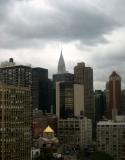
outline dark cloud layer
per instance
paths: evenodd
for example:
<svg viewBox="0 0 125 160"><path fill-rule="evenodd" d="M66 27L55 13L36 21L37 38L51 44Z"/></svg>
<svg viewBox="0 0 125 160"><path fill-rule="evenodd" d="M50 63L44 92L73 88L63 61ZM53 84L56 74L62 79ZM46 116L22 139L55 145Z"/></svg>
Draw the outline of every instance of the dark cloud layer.
<svg viewBox="0 0 125 160"><path fill-rule="evenodd" d="M51 1L47 4L50 8L49 11L43 9L42 11L42 6L40 2L39 7L41 8L35 8L33 5L33 1L25 1L13 0L15 1L9 0L7 4L6 0L1 2L3 8L0 14L2 18L3 16L3 21L1 21L2 26L0 28L0 32L2 36L0 46L2 48L11 48L24 47L24 40L26 45L32 45L37 39L42 40L43 43L50 40L51 41L55 40L58 41L62 41L67 42L79 40L86 44L90 45L100 43L105 41L103 35L108 33L114 29L118 24L96 8L92 6L88 7L86 3L81 6L81 4L78 0L77 6L72 3L66 3L66 1L62 2L56 1Z"/></svg>
<svg viewBox="0 0 125 160"><path fill-rule="evenodd" d="M75 62L74 58L72 63L72 59L73 55L77 60L83 61L87 58L88 63L93 66L94 70L94 78L97 88L106 82L112 70L116 70L121 76L123 80L123 85L125 82L125 73L124 69L125 63L124 64L125 56L125 17L123 16L125 13L125 0L112 0L108 1L102 0L77 0L74 4L73 0L15 0L0 0L0 52L1 58L5 59L9 57L7 56L14 55L18 62L22 62L30 63L33 65L37 65L41 66L46 65L52 75L54 71L56 72L55 62L51 63L48 62L48 56L53 62L55 54L53 43L60 42L65 45L69 46L65 59L68 59L68 69L71 71ZM70 51L73 47L76 49L76 53Z"/></svg>

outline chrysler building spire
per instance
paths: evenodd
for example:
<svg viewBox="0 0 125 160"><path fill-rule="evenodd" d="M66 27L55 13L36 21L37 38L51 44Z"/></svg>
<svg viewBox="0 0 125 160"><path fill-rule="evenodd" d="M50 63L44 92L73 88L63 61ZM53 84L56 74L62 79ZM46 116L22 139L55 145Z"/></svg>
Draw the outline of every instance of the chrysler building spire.
<svg viewBox="0 0 125 160"><path fill-rule="evenodd" d="M66 73L66 69L64 59L62 54L62 50L61 49L61 53L58 64L58 74L61 74Z"/></svg>

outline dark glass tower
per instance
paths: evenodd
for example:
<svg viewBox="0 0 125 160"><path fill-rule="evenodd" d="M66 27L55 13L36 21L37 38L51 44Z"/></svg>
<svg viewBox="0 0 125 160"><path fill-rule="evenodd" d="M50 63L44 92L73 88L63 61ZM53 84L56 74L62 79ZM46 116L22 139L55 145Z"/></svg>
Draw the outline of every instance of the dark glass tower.
<svg viewBox="0 0 125 160"><path fill-rule="evenodd" d="M74 92L73 83L71 82L57 82L56 85L56 114L58 118L66 118L73 117L74 115Z"/></svg>
<svg viewBox="0 0 125 160"><path fill-rule="evenodd" d="M106 97L104 92L100 90L95 90L94 95L95 109L95 120L96 122L102 120L104 115L105 115L106 107Z"/></svg>
<svg viewBox="0 0 125 160"><path fill-rule="evenodd" d="M43 112L50 112L51 108L51 104L52 98L51 99L52 95L51 97L52 91L51 92L52 88L52 80L51 82L48 78L48 70L43 68L33 68L32 71L32 102L34 110L36 108L40 109L38 110L43 110Z"/></svg>

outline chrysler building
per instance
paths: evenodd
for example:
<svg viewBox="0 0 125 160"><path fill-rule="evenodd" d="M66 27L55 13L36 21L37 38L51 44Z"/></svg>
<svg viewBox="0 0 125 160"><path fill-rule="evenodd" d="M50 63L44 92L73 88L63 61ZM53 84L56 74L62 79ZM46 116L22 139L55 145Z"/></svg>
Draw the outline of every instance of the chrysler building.
<svg viewBox="0 0 125 160"><path fill-rule="evenodd" d="M66 73L66 69L64 59L62 54L62 50L61 49L61 53L58 64L58 74L62 74Z"/></svg>

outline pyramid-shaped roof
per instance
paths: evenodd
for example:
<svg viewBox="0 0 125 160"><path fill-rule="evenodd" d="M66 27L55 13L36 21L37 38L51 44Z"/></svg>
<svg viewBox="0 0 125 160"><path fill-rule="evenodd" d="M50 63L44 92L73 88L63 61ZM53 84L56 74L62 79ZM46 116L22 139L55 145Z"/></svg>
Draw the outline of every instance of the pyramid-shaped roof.
<svg viewBox="0 0 125 160"><path fill-rule="evenodd" d="M65 62L62 54L62 50L61 49L61 53L58 64L58 73L61 74L66 73L66 71Z"/></svg>
<svg viewBox="0 0 125 160"><path fill-rule="evenodd" d="M46 133L54 133L54 131L49 125L48 128L47 126L43 132Z"/></svg>

